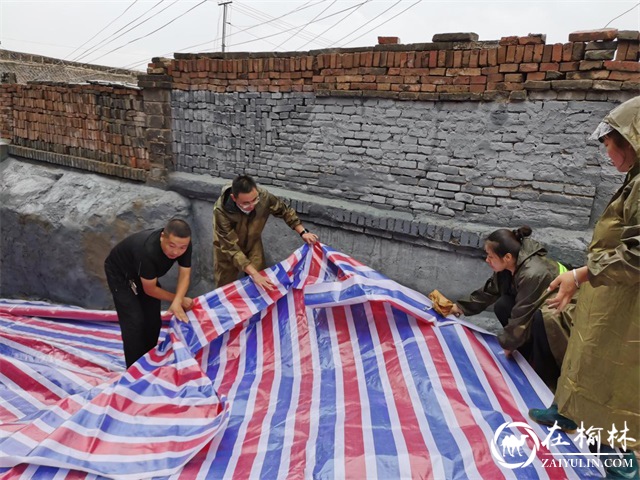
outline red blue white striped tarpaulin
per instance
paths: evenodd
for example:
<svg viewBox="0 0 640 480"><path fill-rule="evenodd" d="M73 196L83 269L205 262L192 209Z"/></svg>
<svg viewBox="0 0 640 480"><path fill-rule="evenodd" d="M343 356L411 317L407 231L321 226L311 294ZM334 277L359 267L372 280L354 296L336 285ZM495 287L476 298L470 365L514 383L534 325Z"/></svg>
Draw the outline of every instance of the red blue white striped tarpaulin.
<svg viewBox="0 0 640 480"><path fill-rule="evenodd" d="M549 404L552 395L521 358L507 359L493 336L436 315L428 299L325 245L299 248L289 259L264 271L279 289L264 293L249 277L197 298L188 325L172 320L158 346L125 372L118 326L113 314L30 303L0 302L0 478L115 478L119 479L316 478L547 479L598 477L602 474L595 466L544 465L544 450L530 442L518 446L533 460L517 470L500 464L490 451L495 432L506 423L523 422L543 440L549 431L526 420L527 409ZM581 453L568 436L562 437L567 444L554 447L559 452ZM513 427L514 441L524 429Z"/></svg>

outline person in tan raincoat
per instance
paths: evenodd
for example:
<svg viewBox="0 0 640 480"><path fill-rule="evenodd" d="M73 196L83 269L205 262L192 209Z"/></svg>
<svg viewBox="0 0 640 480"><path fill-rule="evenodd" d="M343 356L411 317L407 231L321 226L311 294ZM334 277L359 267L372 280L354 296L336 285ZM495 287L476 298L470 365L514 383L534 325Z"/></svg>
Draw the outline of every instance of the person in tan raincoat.
<svg viewBox="0 0 640 480"><path fill-rule="evenodd" d="M595 226L592 240L588 248L587 265L561 275L552 282L550 289L560 288L557 296L548 301L549 306L561 310L578 287L580 292L574 314L573 328L567 349L553 405L547 409L531 409L529 416L540 424L551 425L555 422L566 431L571 431L581 424L586 428L602 428L602 443L608 445L613 427L619 431L613 434L614 446L636 449L640 446L640 165L640 97L635 97L619 106L607 115L592 136L604 144L608 155L617 170L626 174L623 184L612 198ZM624 456L634 465L626 469L607 469L607 474L621 478L638 478L638 465L631 451Z"/></svg>
<svg viewBox="0 0 640 480"><path fill-rule="evenodd" d="M275 288L268 278L259 274L266 266L261 234L270 215L281 218L286 222L288 226L296 231L307 244L314 244L317 240L317 236L305 229L294 210L266 190L258 187L253 179L247 176L237 176L232 183L223 188L220 196L214 205L213 222L214 268L214 279L218 288L238 279L240 273L244 272L259 285L270 290Z"/></svg>
<svg viewBox="0 0 640 480"><path fill-rule="evenodd" d="M541 298L554 278L561 272L567 270L563 265L547 257L547 251L540 243L530 238L531 230L527 225L516 230L500 229L490 234L485 242L486 261L495 272L483 287L456 301L452 311L455 316L463 313L467 316L476 315L494 304L494 313L504 328L498 337L498 341L508 355L516 349L524 356L538 374L551 388L555 388L555 384L560 373L560 367L569 336L570 327L553 318L555 314L542 315L540 311Z"/></svg>

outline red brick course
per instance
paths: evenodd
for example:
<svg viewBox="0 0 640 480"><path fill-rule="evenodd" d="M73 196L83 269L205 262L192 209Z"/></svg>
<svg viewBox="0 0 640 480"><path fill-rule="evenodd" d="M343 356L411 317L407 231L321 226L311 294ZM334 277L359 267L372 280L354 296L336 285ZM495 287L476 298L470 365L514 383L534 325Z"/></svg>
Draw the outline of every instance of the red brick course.
<svg viewBox="0 0 640 480"><path fill-rule="evenodd" d="M545 35L513 36L490 42L480 42L472 35L453 41L446 36L433 43L405 45L380 37L378 47L326 50L283 55L268 53L194 54L177 54L175 59L153 58L146 75L138 76L140 89L117 86L32 83L28 84L0 84L0 136L25 151L49 152L57 158L84 158L107 166L98 170L93 163L89 169L132 178L140 178L139 171L154 171L169 168L172 160L170 129L169 93L173 90L205 90L217 92L310 92L320 96L354 96L388 98L410 101L519 101L538 98L566 100L592 99L605 101L640 91L639 32L607 29L571 33L569 42L546 45Z"/></svg>
<svg viewBox="0 0 640 480"><path fill-rule="evenodd" d="M547 45L545 34L505 37L498 42L441 42L429 44L401 45L395 43L397 37L379 37L379 45L366 49L311 52L295 56L277 57L272 54L230 54L224 59L219 53L206 57L189 54L177 54L176 60L164 59L149 64L148 76L163 75L171 78L172 88L188 90L203 89L219 92L268 91L272 92L317 91L368 96L373 91L406 92L433 92L432 85L439 86L434 91L450 94L467 92L482 93L522 91L524 81L567 80L614 80L622 83L621 89L632 89L640 80L638 58L639 35L634 32L620 32L622 39L615 41L619 32L615 29L573 32L568 43ZM608 53L602 53L604 60L590 60L585 58L589 41L590 59L600 48L603 52L610 48L612 40L617 48L614 60L606 60ZM575 89L601 89L602 85L576 84ZM612 72L624 72L632 75L610 78ZM561 87L561 92L573 87L569 84ZM404 94L403 99L416 99ZM551 83L550 90L557 90ZM484 99L481 95L472 98Z"/></svg>

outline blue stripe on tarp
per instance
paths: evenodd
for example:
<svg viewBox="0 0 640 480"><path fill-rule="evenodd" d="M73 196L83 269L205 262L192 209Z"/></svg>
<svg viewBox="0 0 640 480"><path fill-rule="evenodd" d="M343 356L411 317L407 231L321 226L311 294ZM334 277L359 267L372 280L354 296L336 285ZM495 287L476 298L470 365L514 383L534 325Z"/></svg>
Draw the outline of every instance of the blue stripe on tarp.
<svg viewBox="0 0 640 480"><path fill-rule="evenodd" d="M41 319L41 321L50 324L46 327L38 326L34 326L28 323L13 322L4 318L0 317L0 328L11 333L11 332L27 334L31 334L36 337L42 337L42 339L48 339L59 340L61 344L66 341L78 344L77 346L73 345L69 348L79 348L83 344L86 348L99 347L119 353L122 349L122 343L116 339L112 340L104 339L92 336L90 331L85 335L63 332L55 328L58 325L67 323L56 320L49 320ZM78 328L78 322L73 322L72 326ZM117 330L119 334L119 328Z"/></svg>
<svg viewBox="0 0 640 480"><path fill-rule="evenodd" d="M313 469L313 478L334 478L335 474L335 443L331 441L323 441L323 439L334 439L336 432L336 367L333 361L333 348L339 348L332 344L332 340L330 335L326 309L313 310L314 316L313 321L317 339L320 374L320 386L317 441L315 447L315 455L316 463Z"/></svg>
<svg viewBox="0 0 640 480"><path fill-rule="evenodd" d="M422 354L419 347L411 323L415 324L415 319L410 320L407 314L397 309L392 308L394 316L412 377L434 441L438 448L438 452L430 452L430 456L437 455L444 457L443 464L446 478L464 478L468 476L461 459L463 455L447 423L440 405L442 400L441 395L436 392L424 363Z"/></svg>
<svg viewBox="0 0 640 480"><path fill-rule="evenodd" d="M465 334L459 329L460 325L451 325L438 328L444 341L443 348L448 349L453 363L450 368L457 370L463 381L466 392L470 402L469 407L479 413L484 421L489 425L491 432L495 432L503 423L512 421L512 419L495 410L487 392L473 366L477 361L476 355L470 356L472 352L467 351L461 340L460 336ZM539 475L532 464L518 469L518 477L525 479L538 479ZM490 456L488 461L494 461Z"/></svg>
<svg viewBox="0 0 640 480"><path fill-rule="evenodd" d="M142 479L150 471L154 471L168 469L174 469L184 464L188 459L189 453L170 458L161 454L156 460L142 460L137 456L133 456L130 460L126 459L124 455L120 455L117 462L110 460L101 461L96 459L95 455L89 460L86 459L86 454L80 453L83 458L78 458L74 456L65 454L40 445L34 449L30 456L37 458L56 458L57 461L72 466L71 468L76 469L99 471L103 472L107 476L123 475L123 467L128 475L135 474L140 474Z"/></svg>
<svg viewBox="0 0 640 480"><path fill-rule="evenodd" d="M46 380L59 387L65 393L69 395L86 392L87 384L74 381L71 377L64 374L64 372L69 372L69 370L61 369L59 363L37 363L41 356L21 351L4 344L0 341L0 355L15 359L18 364L25 364L31 369L42 375ZM4 396L0 396L4 400L8 399Z"/></svg>
<svg viewBox="0 0 640 480"><path fill-rule="evenodd" d="M392 430L391 420L388 412L391 407L387 404L381 379L373 340L371 334L370 328L375 328L375 325L369 325L373 320L368 317L363 305L359 304L350 307L356 333L359 352L354 352L357 361L361 363L366 380L365 384L369 405L373 441L376 455L377 475L381 478L400 478L400 472L398 462L398 454Z"/></svg>
<svg viewBox="0 0 640 480"><path fill-rule="evenodd" d="M205 296L208 307L215 311L219 324L221 325L222 331L229 331L236 323L235 318L223 302L219 294L222 294L222 290L218 289Z"/></svg>
<svg viewBox="0 0 640 480"><path fill-rule="evenodd" d="M231 413L227 427L224 431L222 439L216 451L215 460L211 465L208 472L208 478L222 478L226 473L231 456L238 440L239 429L243 421L246 417L250 417L250 412L247 411L247 404L251 390L256 380L257 358L258 345L257 322L253 321L247 325L246 342L244 360L244 371L236 391L236 395L231 402ZM253 316L259 318L259 313ZM226 395L228 392L220 392Z"/></svg>
<svg viewBox="0 0 640 480"><path fill-rule="evenodd" d="M373 295L386 297L389 299L393 299L412 307L419 311L424 312L428 310L425 305L408 296L401 290L394 290L376 285L363 285L357 283L348 287L338 291L328 290L324 292L312 293L305 293L305 304L310 307L317 305L321 305L342 302L349 300L357 299L361 302L368 301L368 296ZM380 297L376 301L384 301Z"/></svg>
<svg viewBox="0 0 640 480"><path fill-rule="evenodd" d="M214 381L217 377L221 366L220 357L222 346L227 344L230 338L230 332L229 330L212 341L209 345L209 352L207 362L206 371L207 377Z"/></svg>
<svg viewBox="0 0 640 480"><path fill-rule="evenodd" d="M295 420L287 416L292 401L293 379L293 358L290 322L296 322L295 312L289 312L288 296L293 296L293 292L289 292L288 295L278 300L276 306L277 312L272 321L278 323L278 334L274 340L279 343L280 353L280 358L274 358L274 361L279 362L281 370L280 382L276 399L278 407L273 414L270 424L268 433L262 433L268 435L267 451L264 457L260 477L265 478L277 478L280 474L279 470L282 459L284 440L287 428L292 428L291 423Z"/></svg>
<svg viewBox="0 0 640 480"><path fill-rule="evenodd" d="M508 377L515 386L516 390L512 395L519 395L530 408L545 408L549 405L544 405L537 392L520 367L515 361L506 358L500 354L503 350L495 336L474 332L475 335L482 336L488 347L494 354L505 371ZM563 453L579 453L580 451L576 445L572 441L574 435L569 435L558 430L554 433L553 440L560 436L563 442L569 443L569 445L554 445L554 450ZM598 469L586 462L582 462L587 467L575 468L573 470L583 478L601 478L601 474ZM548 427L542 427L543 431L548 435ZM527 412L523 412L523 416L527 417Z"/></svg>

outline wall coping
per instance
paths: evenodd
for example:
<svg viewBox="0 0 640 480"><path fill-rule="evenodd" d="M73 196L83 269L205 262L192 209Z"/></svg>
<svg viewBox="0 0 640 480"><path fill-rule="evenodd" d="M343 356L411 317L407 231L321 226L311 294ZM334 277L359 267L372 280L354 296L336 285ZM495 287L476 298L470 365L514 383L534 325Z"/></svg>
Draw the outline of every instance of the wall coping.
<svg viewBox="0 0 640 480"><path fill-rule="evenodd" d="M231 60L238 59L281 58L302 57L326 54L335 54L354 53L374 51L422 51L445 50L460 50L490 48L498 48L500 45L498 40L489 40L491 41L455 42L426 42L403 44L380 44L373 46L342 48L329 48L304 51L253 52L228 52L174 53L174 59L179 60L190 60L202 58ZM173 60L163 57L153 57L152 63Z"/></svg>
<svg viewBox="0 0 640 480"><path fill-rule="evenodd" d="M334 200L271 186L265 186L270 192L286 201L305 221L321 225L440 250L451 251L474 257L484 257L482 246L487 235L498 228L505 228L505 225L471 224L424 215L414 218L410 213L385 210L342 200ZM573 231L550 227L534 229L534 236L538 239L548 238L552 240L542 242L547 246L552 257L577 265L584 262L587 243L591 236L591 230ZM167 188L187 197L214 203L217 199L223 186L229 184L232 180L182 172L169 173Z"/></svg>
<svg viewBox="0 0 640 480"><path fill-rule="evenodd" d="M148 173L145 169L134 168L123 165L110 164L90 159L52 152L40 150L8 144L8 152L11 156L40 161L52 164L79 169L87 172L98 173L136 181L146 181Z"/></svg>

